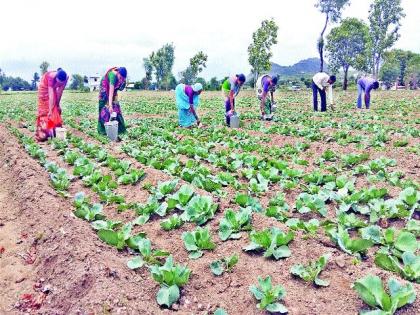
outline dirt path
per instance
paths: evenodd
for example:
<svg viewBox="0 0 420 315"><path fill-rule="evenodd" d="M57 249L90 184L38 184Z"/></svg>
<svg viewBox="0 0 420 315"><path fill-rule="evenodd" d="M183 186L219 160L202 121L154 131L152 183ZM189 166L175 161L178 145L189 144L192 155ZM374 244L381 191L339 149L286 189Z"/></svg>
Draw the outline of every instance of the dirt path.
<svg viewBox="0 0 420 315"><path fill-rule="evenodd" d="M26 153L17 146L16 140L4 127L0 125L0 154L4 163L0 170L0 246L6 249L0 256L0 314L21 314L29 312L43 314L85 314L118 313L157 314L161 310L153 303L144 302L154 297L157 286L147 272L135 274L124 267L127 259L123 253L119 253L101 242L88 224L72 216L71 200L66 200L58 196L48 183L48 174L36 161L28 157ZM141 282L148 285L137 285Z"/></svg>
<svg viewBox="0 0 420 315"><path fill-rule="evenodd" d="M24 258L19 255L24 255L27 245L25 231L19 216L22 210L16 201L13 193L10 189L7 184L8 177L6 173L7 167L6 163L0 169L0 206L1 210L0 215L0 253L0 287L0 313L5 314L11 312L14 305L21 295L23 293L31 290L31 277L33 273L32 265L25 263Z"/></svg>

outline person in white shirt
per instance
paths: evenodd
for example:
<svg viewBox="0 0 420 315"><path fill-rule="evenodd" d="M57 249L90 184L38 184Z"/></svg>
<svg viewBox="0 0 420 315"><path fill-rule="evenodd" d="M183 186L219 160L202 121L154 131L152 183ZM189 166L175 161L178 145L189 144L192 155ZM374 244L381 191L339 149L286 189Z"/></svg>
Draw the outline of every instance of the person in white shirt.
<svg viewBox="0 0 420 315"><path fill-rule="evenodd" d="M327 111L326 90L328 87L329 91L329 101L331 106L333 106L332 87L336 80L336 76L332 75L330 76L323 72L316 73L313 78L312 84L313 96L313 101L314 111L318 111L318 92L321 97L321 112Z"/></svg>

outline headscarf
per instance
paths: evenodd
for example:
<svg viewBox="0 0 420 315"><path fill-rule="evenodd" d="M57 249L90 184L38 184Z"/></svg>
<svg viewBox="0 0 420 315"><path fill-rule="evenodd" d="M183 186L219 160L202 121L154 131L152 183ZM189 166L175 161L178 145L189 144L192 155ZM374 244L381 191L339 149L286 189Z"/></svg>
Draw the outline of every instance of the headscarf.
<svg viewBox="0 0 420 315"><path fill-rule="evenodd" d="M203 87L201 83L195 83L192 87L192 88L194 92L198 92L204 89L203 88Z"/></svg>

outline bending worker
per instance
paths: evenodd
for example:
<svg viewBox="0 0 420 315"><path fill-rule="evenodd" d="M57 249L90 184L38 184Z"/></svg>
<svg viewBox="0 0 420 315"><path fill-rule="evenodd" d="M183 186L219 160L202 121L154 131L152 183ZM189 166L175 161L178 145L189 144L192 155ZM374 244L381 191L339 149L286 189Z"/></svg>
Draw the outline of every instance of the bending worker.
<svg viewBox="0 0 420 315"><path fill-rule="evenodd" d="M321 112L325 112L327 110L326 93L326 89L329 88L329 101L332 109L334 104L333 105L332 85L336 82L336 77L333 75L330 76L324 72L319 72L314 75L312 83L313 97L313 103L314 111L318 111L318 104L317 97L319 92L321 99Z"/></svg>
<svg viewBox="0 0 420 315"><path fill-rule="evenodd" d="M271 77L271 76L267 74L259 77L256 84L256 88L257 98L261 101L260 104L261 119L271 119L271 115L273 111L273 105L275 104L274 99L274 93L276 89L276 86L278 82L278 76ZM270 91L270 98L266 97Z"/></svg>

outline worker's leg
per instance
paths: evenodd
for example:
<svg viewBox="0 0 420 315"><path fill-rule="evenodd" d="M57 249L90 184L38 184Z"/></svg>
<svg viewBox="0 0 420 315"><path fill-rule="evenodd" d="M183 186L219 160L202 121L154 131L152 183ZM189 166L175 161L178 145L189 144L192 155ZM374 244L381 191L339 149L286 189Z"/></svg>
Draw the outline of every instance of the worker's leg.
<svg viewBox="0 0 420 315"><path fill-rule="evenodd" d="M313 99L313 105L314 111L318 111L318 99L317 101L318 91L319 89L313 81L312 83Z"/></svg>
<svg viewBox="0 0 420 315"><path fill-rule="evenodd" d="M321 112L325 112L327 109L327 107L326 92L323 88L323 90L319 90L321 98Z"/></svg>
<svg viewBox="0 0 420 315"><path fill-rule="evenodd" d="M360 109L362 108L362 102L363 90L360 84L357 84L358 94L357 104L357 108Z"/></svg>
<svg viewBox="0 0 420 315"><path fill-rule="evenodd" d="M228 96L225 102L225 113L226 123L229 127L230 125L230 116L229 112L231 109L230 99Z"/></svg>

